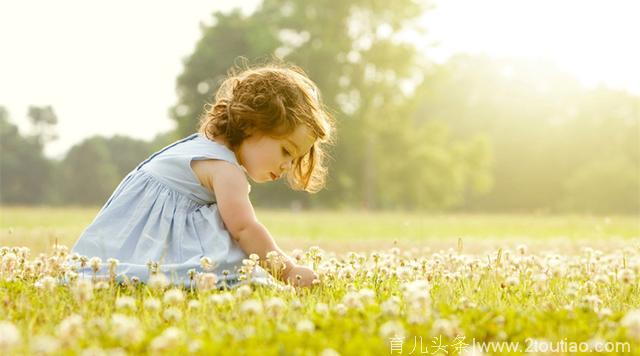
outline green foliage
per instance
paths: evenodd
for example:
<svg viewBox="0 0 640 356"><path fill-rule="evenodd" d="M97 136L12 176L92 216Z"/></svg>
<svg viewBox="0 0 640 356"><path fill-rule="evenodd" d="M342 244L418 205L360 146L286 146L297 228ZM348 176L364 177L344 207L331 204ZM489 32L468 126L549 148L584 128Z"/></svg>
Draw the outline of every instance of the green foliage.
<svg viewBox="0 0 640 356"><path fill-rule="evenodd" d="M483 162L487 157L470 157L468 145L459 140L455 147L446 142L424 140L420 135L404 134L408 127L402 115L410 101L399 85L414 81L420 65L415 47L396 39L401 31L420 31L412 22L424 9L425 3L410 1L399 1L392 4L367 1L346 2L334 0L314 2L295 1L285 2L267 0L252 16L243 18L238 11L227 15L217 13L212 26L203 28L203 35L194 52L185 62L185 68L177 83L179 100L173 111L180 133L185 136L193 131L204 103L212 101L211 97L230 65L240 56L255 59L273 55L302 66L318 84L328 107L332 108L338 120L338 143L331 153L331 173L326 190L312 200L326 206L362 205L369 207L447 208L463 203L468 184L475 184L474 192L481 192L480 186L489 184ZM294 200L309 206L311 201L303 194L288 191L283 184L253 188L253 200L266 206ZM402 156L404 179L412 179L412 185L393 178L398 172L386 169ZM407 148L402 152L391 152L390 146ZM423 193L413 194L406 187L420 189ZM389 127L397 128L395 135L389 135ZM443 161L438 161L437 155L448 157ZM489 150L479 150L481 155L489 154ZM425 128L422 135L430 135Z"/></svg>
<svg viewBox="0 0 640 356"><path fill-rule="evenodd" d="M37 137L21 135L17 127L9 122L9 114L4 108L0 106L0 204L33 204L42 203L46 198L51 171L51 163L44 157L41 145Z"/></svg>
<svg viewBox="0 0 640 356"><path fill-rule="evenodd" d="M106 201L117 185L121 178L118 173L118 168L114 163L104 140L98 137L94 137L86 140L79 144L74 146L67 154L65 158L60 164L60 175L62 179L59 183L59 188L63 193L67 203L82 205L94 204Z"/></svg>
<svg viewBox="0 0 640 356"><path fill-rule="evenodd" d="M430 71L416 93L420 101L415 114L418 122L443 121L450 125L453 137L468 137L475 133L484 133L493 147L494 155L491 176L494 181L492 190L486 196L470 198L464 206L468 209L488 211L551 211L564 210L600 213L611 212L639 213L640 191L636 182L640 181L640 98L623 92L605 89L585 90L575 80L549 64L510 60L501 60L460 55Z"/></svg>
<svg viewBox="0 0 640 356"><path fill-rule="evenodd" d="M45 106L41 107L35 106L30 106L28 109L28 116L33 126L36 139L43 146L47 143L56 139L57 139L57 135L52 128L59 122L52 106Z"/></svg>
<svg viewBox="0 0 640 356"><path fill-rule="evenodd" d="M590 161L566 179L565 190L563 205L565 209L578 212L615 213L640 211L640 166L629 161L627 157L612 157L606 160L598 160Z"/></svg>

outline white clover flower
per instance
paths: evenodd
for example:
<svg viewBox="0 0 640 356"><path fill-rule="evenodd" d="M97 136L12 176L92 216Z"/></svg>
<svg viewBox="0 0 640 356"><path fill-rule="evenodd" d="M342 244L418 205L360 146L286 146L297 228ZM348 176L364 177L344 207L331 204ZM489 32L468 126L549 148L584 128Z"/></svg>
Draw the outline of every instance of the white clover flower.
<svg viewBox="0 0 640 356"><path fill-rule="evenodd" d="M214 294L209 297L209 300L216 305L230 304L234 302L235 298L232 294L228 292L218 294Z"/></svg>
<svg viewBox="0 0 640 356"><path fill-rule="evenodd" d="M635 281L636 277L634 271L628 268L624 268L619 271L618 272L617 276L618 280L625 284L629 284Z"/></svg>
<svg viewBox="0 0 640 356"><path fill-rule="evenodd" d="M413 272L411 268L405 266L405 267L400 266L396 268L395 274L398 279L402 281L408 280L413 274Z"/></svg>
<svg viewBox="0 0 640 356"><path fill-rule="evenodd" d="M458 329L457 328L457 323L447 319L438 319L433 322L431 333L432 335L437 336L441 335L450 338L454 338L457 334Z"/></svg>
<svg viewBox="0 0 640 356"><path fill-rule="evenodd" d="M99 257L91 257L89 261L89 265L94 273L96 273L100 270L102 262L101 258Z"/></svg>
<svg viewBox="0 0 640 356"><path fill-rule="evenodd" d="M272 297L266 301L265 304L265 309L273 315L277 315L278 314L285 309L286 309L286 305L284 301L280 298L278 297Z"/></svg>
<svg viewBox="0 0 640 356"><path fill-rule="evenodd" d="M42 289L48 291L53 291L53 290L57 285L58 284L56 279L50 276L45 276L40 279L34 283L34 286L39 289Z"/></svg>
<svg viewBox="0 0 640 356"><path fill-rule="evenodd" d="M73 291L74 296L79 303L84 303L90 300L93 296L93 284L90 280L84 279L78 279L72 288L72 293Z"/></svg>
<svg viewBox="0 0 640 356"><path fill-rule="evenodd" d="M291 256L297 260L301 260L304 255L304 251L300 249L295 249L291 252Z"/></svg>
<svg viewBox="0 0 640 356"><path fill-rule="evenodd" d="M347 311L347 308L344 304L340 303L339 303L334 306L334 310L338 315L343 316L345 315Z"/></svg>
<svg viewBox="0 0 640 356"><path fill-rule="evenodd" d="M379 334L383 339L387 340L393 337L404 337L405 333L405 329L401 322L391 320L393 321L388 321L381 325L379 329Z"/></svg>
<svg viewBox="0 0 640 356"><path fill-rule="evenodd" d="M596 310L599 308L602 303L602 301L598 296L594 295L584 295L581 300L584 305L593 309Z"/></svg>
<svg viewBox="0 0 640 356"><path fill-rule="evenodd" d="M256 328L251 325L249 325L242 328L234 335L237 340L241 340L250 338L254 336L256 332Z"/></svg>
<svg viewBox="0 0 640 356"><path fill-rule="evenodd" d="M423 324L427 322L429 320L431 312L429 309L426 309L422 310L414 308L414 309L409 312L408 313L407 318L407 322L412 325Z"/></svg>
<svg viewBox="0 0 640 356"><path fill-rule="evenodd" d="M579 289L579 285L575 282L572 282L568 283L565 290L565 294L570 297L575 297L577 294Z"/></svg>
<svg viewBox="0 0 640 356"><path fill-rule="evenodd" d="M602 318L608 317L612 315L613 314L612 309L604 307L606 308L602 308L597 311L599 317Z"/></svg>
<svg viewBox="0 0 640 356"><path fill-rule="evenodd" d="M254 260L250 259L244 259L243 258L242 263L244 266L254 267L256 264L256 262Z"/></svg>
<svg viewBox="0 0 640 356"><path fill-rule="evenodd" d="M340 354L338 352L331 348L326 348L321 351L320 356L340 356Z"/></svg>
<svg viewBox="0 0 640 356"><path fill-rule="evenodd" d="M249 258L254 261L256 262L260 259L258 255L254 253L253 253L249 255Z"/></svg>
<svg viewBox="0 0 640 356"><path fill-rule="evenodd" d="M341 279L351 280L355 277L356 271L349 265L341 268L338 273L338 278Z"/></svg>
<svg viewBox="0 0 640 356"><path fill-rule="evenodd" d="M306 319L299 321L296 325L296 329L298 332L307 333L311 333L315 330L315 326L313 322L307 319Z"/></svg>
<svg viewBox="0 0 640 356"><path fill-rule="evenodd" d="M163 300L165 304L171 305L175 305L182 304L184 301L184 293L179 289L175 288L169 290L165 292Z"/></svg>
<svg viewBox="0 0 640 356"><path fill-rule="evenodd" d="M212 260L208 257L202 257L200 260L200 265L202 269L206 271L210 271L213 267Z"/></svg>
<svg viewBox="0 0 640 356"><path fill-rule="evenodd" d="M627 330L627 335L628 337L637 341L640 341L640 309L635 309L627 312L627 314L621 319L620 324L622 326Z"/></svg>
<svg viewBox="0 0 640 356"><path fill-rule="evenodd" d="M430 286L427 280L417 280L411 282L403 283L400 287L404 294L405 298L412 300L415 299L430 299L429 293L430 289Z"/></svg>
<svg viewBox="0 0 640 356"><path fill-rule="evenodd" d="M161 309L161 303L159 299L151 297L146 299L143 304L145 309L149 311L157 311Z"/></svg>
<svg viewBox="0 0 640 356"><path fill-rule="evenodd" d="M59 340L52 336L48 335L37 335L32 339L30 351L34 354L41 354L45 355L54 354L59 351L61 345Z"/></svg>
<svg viewBox="0 0 640 356"><path fill-rule="evenodd" d="M75 282L77 279L79 275L75 272L70 270L66 270L68 271L65 271L65 275L67 279L71 282Z"/></svg>
<svg viewBox="0 0 640 356"><path fill-rule="evenodd" d="M358 291L361 301L365 304L370 304L375 302L375 297L376 295L374 291L368 288L363 288Z"/></svg>
<svg viewBox="0 0 640 356"><path fill-rule="evenodd" d="M16 326L12 323L8 321L0 321L0 350L6 350L11 348L17 345L21 340L21 335L19 331Z"/></svg>
<svg viewBox="0 0 640 356"><path fill-rule="evenodd" d="M188 302L187 308L193 310L199 309L201 305L199 301L195 299L193 299Z"/></svg>
<svg viewBox="0 0 640 356"><path fill-rule="evenodd" d="M245 284L240 286L236 289L236 296L240 298L248 297L252 292L252 288L249 285Z"/></svg>
<svg viewBox="0 0 640 356"><path fill-rule="evenodd" d="M181 320L183 315L182 311L179 309L175 307L169 307L164 310L163 314L163 318L168 322L177 322Z"/></svg>
<svg viewBox="0 0 640 356"><path fill-rule="evenodd" d="M169 281L167 277L162 273L153 273L149 278L148 282L148 286L152 289L158 290L167 288L169 285Z"/></svg>
<svg viewBox="0 0 640 356"><path fill-rule="evenodd" d="M116 313L111 316L111 335L120 342L126 345L139 343L143 339L144 335L141 327L140 322L137 318Z"/></svg>
<svg viewBox="0 0 640 356"><path fill-rule="evenodd" d="M106 333L108 329L107 321L103 318L99 317L95 317L95 318L90 319L86 322L85 327L86 330L92 330L96 332L102 333Z"/></svg>
<svg viewBox="0 0 640 356"><path fill-rule="evenodd" d="M217 275L214 273L202 273L197 275L196 280L196 287L198 290L205 291L210 290L216 288L216 284L218 280Z"/></svg>
<svg viewBox="0 0 640 356"><path fill-rule="evenodd" d="M323 315L324 315L328 314L329 310L329 306L325 303L318 303L315 305L315 309L316 313Z"/></svg>
<svg viewBox="0 0 640 356"><path fill-rule="evenodd" d="M84 334L84 328L82 327L83 319L80 315L76 314L72 314L60 322L56 328L56 333L59 339L66 341L71 341L76 339L80 337Z"/></svg>
<svg viewBox="0 0 640 356"><path fill-rule="evenodd" d="M354 309L362 309L363 305L361 301L361 297L359 293L355 292L349 292L343 297L342 302L346 307Z"/></svg>
<svg viewBox="0 0 640 356"><path fill-rule="evenodd" d="M263 309L262 304L259 300L255 299L251 299L244 301L240 306L240 308L241 312L249 314L254 315L261 313Z"/></svg>
<svg viewBox="0 0 640 356"><path fill-rule="evenodd" d="M103 280L98 280L95 284L94 282L93 288L96 290L105 289L109 289L110 287L109 283L107 281Z"/></svg>
<svg viewBox="0 0 640 356"><path fill-rule="evenodd" d="M582 289L584 289L587 293L591 293L595 291L596 290L596 286L595 282L591 281L592 280L588 280L583 284Z"/></svg>
<svg viewBox="0 0 640 356"><path fill-rule="evenodd" d="M123 309L132 310L132 311L136 310L136 301L133 297L127 296L122 296L118 298L117 298L115 302L115 306L117 310Z"/></svg>
<svg viewBox="0 0 640 356"><path fill-rule="evenodd" d="M381 310L384 315L391 316L398 316L400 312L400 301L398 297L397 296L393 296L388 299L382 303L380 304Z"/></svg>
<svg viewBox="0 0 640 356"><path fill-rule="evenodd" d="M514 275L512 275L505 280L505 284L509 287L514 287L519 285L520 283L518 276Z"/></svg>
<svg viewBox="0 0 640 356"><path fill-rule="evenodd" d="M194 341L190 341L187 347L189 353L197 353L201 351L203 344L201 340L192 340Z"/></svg>
<svg viewBox="0 0 640 356"><path fill-rule="evenodd" d="M118 264L119 266L119 260L118 260L114 258L109 258L107 260L109 275L113 277L115 276L117 269Z"/></svg>
<svg viewBox="0 0 640 356"><path fill-rule="evenodd" d="M543 284L541 283L545 283L548 279L548 276L544 273L540 273L533 275L531 278L533 282Z"/></svg>
<svg viewBox="0 0 640 356"><path fill-rule="evenodd" d="M603 274L599 273L601 274L597 274L593 279L594 282L599 283L608 284L610 281L609 277L607 275Z"/></svg>
<svg viewBox="0 0 640 356"><path fill-rule="evenodd" d="M522 244L516 247L516 249L521 255L525 255L526 254L528 249L526 245Z"/></svg>
<svg viewBox="0 0 640 356"><path fill-rule="evenodd" d="M172 346L182 342L184 338L184 332L176 327L170 327L162 331L164 332L152 340L150 347L153 351L163 351L167 349Z"/></svg>
<svg viewBox="0 0 640 356"><path fill-rule="evenodd" d="M294 299L290 301L289 305L292 310L299 310L303 308L304 306L304 304L298 299Z"/></svg>

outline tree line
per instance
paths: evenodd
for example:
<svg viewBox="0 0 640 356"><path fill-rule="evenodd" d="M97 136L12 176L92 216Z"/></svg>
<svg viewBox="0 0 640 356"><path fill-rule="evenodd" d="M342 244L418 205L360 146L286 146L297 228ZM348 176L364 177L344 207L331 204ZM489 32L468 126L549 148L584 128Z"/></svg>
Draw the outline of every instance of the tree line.
<svg viewBox="0 0 640 356"><path fill-rule="evenodd" d="M19 133L4 110L0 118L1 131L0 200L4 204L102 204L124 176L149 154L178 138L194 132L204 104L210 101L229 68L245 57L253 63L275 56L302 66L320 87L324 100L337 120L338 143L330 151L330 175L326 189L314 196L289 190L283 183L252 185L252 198L257 206L279 207L294 205L315 208L415 209L445 211L513 211L615 213L640 213L640 97L607 88L585 89L573 78L549 64L463 55L456 56L438 66L419 54L414 44L403 40L403 34L422 31L414 21L425 8L413 1L382 2L325 0L314 2L265 0L255 13L246 16L238 12L212 14L211 24L202 26L202 35L191 55L184 59L184 70L176 80L177 100L170 110L178 128L146 142L121 136L90 138L73 147L61 162L48 161L41 153L53 122L46 108L30 109L34 130L31 136Z"/></svg>

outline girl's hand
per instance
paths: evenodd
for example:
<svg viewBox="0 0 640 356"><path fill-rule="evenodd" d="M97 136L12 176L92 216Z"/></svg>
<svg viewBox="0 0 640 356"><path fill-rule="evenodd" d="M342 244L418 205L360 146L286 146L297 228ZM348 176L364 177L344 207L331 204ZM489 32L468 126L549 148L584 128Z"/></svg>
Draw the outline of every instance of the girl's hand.
<svg viewBox="0 0 640 356"><path fill-rule="evenodd" d="M285 276L285 281L290 284L297 287L311 287L313 284L313 280L318 278L317 274L310 268L300 265L294 265L291 269L290 268Z"/></svg>

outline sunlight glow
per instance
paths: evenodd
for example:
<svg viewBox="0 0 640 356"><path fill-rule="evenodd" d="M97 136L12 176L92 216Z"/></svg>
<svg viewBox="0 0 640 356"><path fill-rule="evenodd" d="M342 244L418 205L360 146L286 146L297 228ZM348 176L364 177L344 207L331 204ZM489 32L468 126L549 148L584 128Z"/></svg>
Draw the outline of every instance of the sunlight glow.
<svg viewBox="0 0 640 356"><path fill-rule="evenodd" d="M513 57L550 60L564 70L576 76L584 85L595 86L601 82L608 86L628 90L640 95L640 47L637 42L640 31L640 2L627 0L602 1L556 0L490 0L484 1L448 0L436 2L436 9L424 15L423 24L428 30L428 37L441 43L437 48L424 46L426 52L442 61L455 52L482 53L497 57Z"/></svg>

